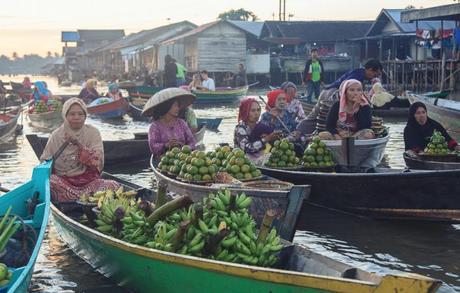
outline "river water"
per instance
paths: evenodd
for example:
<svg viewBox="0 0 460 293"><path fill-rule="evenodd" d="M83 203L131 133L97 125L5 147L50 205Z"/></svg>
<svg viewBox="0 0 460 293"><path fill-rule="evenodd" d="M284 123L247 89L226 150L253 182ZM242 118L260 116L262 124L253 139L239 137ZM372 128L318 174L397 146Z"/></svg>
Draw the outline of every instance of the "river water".
<svg viewBox="0 0 460 293"><path fill-rule="evenodd" d="M460 292L460 225L394 222L371 220L327 211L317 208L309 208L303 211L297 233L294 241L305 245L315 251L366 270L382 273L397 272L413 272L439 279L444 282L440 292ZM31 287L31 292L128 292L123 288L119 287L108 279L94 271L71 251L59 238L51 221L46 239L42 246L33 277ZM0 181L4 187L12 188L30 179L32 169L38 162L24 135L31 133L44 133L28 125L27 117L23 118L24 129L23 134L0 146ZM196 109L197 117L224 117L218 133L207 132L204 140L207 148L212 148L222 142L233 142L233 129L236 122L237 109L236 105L209 108ZM130 138L133 132L146 131L149 124L128 119L115 125L88 118L88 122L99 128L104 139L113 139ZM387 146L384 163L395 168L404 168L402 156L403 144L402 133L405 121L385 120L386 124L390 127L391 139ZM152 180L150 170L130 168L109 171L123 178L144 186L150 186ZM47 77L34 77L33 80L45 79L54 94L69 94L78 92L79 87L59 88L55 79ZM14 77L0 76L3 81L21 81L22 77L18 76Z"/></svg>

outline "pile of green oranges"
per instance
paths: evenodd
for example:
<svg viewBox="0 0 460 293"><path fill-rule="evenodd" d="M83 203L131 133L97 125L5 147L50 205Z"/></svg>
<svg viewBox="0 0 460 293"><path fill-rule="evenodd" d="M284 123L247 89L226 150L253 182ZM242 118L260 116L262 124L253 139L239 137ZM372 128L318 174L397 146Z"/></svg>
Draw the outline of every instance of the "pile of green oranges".
<svg viewBox="0 0 460 293"><path fill-rule="evenodd" d="M249 180L260 177L262 174L245 155L241 149L232 149L228 146L218 147L213 151L207 152L192 150L187 144L180 149L176 147L166 152L160 160L158 167L160 171L176 176L180 180L188 182L214 182L217 172L221 171L225 171L237 179L242 180Z"/></svg>
<svg viewBox="0 0 460 293"><path fill-rule="evenodd" d="M276 140L274 143L273 148L271 148L270 153L271 153L268 161L265 165L269 167L278 168L284 168L288 167L289 168L296 167L300 166L300 158L296 156L294 144L287 139L280 140Z"/></svg>
<svg viewBox="0 0 460 293"><path fill-rule="evenodd" d="M302 164L305 167L310 168L327 167L331 167L335 165L333 161L333 156L331 151L326 147L325 143L321 141L317 136L312 141L308 146L304 152Z"/></svg>

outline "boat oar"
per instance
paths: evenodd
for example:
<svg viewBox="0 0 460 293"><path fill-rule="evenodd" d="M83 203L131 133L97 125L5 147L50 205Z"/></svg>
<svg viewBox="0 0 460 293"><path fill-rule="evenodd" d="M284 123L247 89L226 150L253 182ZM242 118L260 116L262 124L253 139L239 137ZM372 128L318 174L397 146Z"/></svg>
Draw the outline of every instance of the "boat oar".
<svg viewBox="0 0 460 293"><path fill-rule="evenodd" d="M248 85L248 88L255 85L259 84L259 81L257 81Z"/></svg>
<svg viewBox="0 0 460 293"><path fill-rule="evenodd" d="M292 135L292 133L286 125L282 120L281 118L275 115L272 116L275 116L277 119L288 133L290 134L288 135ZM260 95L259 98L266 106L269 111L273 110L272 109L268 104L267 101L266 103Z"/></svg>

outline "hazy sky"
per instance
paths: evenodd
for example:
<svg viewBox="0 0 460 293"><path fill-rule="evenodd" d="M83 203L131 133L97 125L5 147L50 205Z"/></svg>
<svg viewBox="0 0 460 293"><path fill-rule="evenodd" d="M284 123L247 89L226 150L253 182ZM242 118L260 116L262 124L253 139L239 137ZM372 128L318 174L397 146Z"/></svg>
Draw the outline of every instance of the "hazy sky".
<svg viewBox="0 0 460 293"><path fill-rule="evenodd" d="M62 0L16 0L12 1L1 1L0 8L0 53L9 56L15 51L21 55L31 53L37 53L43 55L48 51L61 53L60 30L90 29L125 29L126 34L178 21L187 20L199 25L215 20L218 14L226 10L242 8L252 11L262 20L271 20L278 10L278 0L202 0L198 1L176 0L131 0L127 1L85 0L74 1ZM286 11L294 15L291 20L374 20L382 8L403 8L410 4L419 7L428 7L446 4L452 4L453 0L387 0L383 1L367 0L286 0Z"/></svg>

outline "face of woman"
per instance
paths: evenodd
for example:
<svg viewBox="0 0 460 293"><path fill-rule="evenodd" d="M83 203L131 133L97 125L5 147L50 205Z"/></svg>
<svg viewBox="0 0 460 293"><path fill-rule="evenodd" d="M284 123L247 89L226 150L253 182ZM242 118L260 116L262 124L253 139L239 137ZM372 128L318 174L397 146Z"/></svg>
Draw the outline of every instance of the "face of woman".
<svg viewBox="0 0 460 293"><path fill-rule="evenodd" d="M422 107L418 107L414 115L414 117L418 124L423 125L427 122L427 114L426 110Z"/></svg>
<svg viewBox="0 0 460 293"><path fill-rule="evenodd" d="M286 92L287 96L293 98L295 97L297 92L295 88L291 87L288 87L286 90Z"/></svg>
<svg viewBox="0 0 460 293"><path fill-rule="evenodd" d="M251 106L249 116L249 122L250 122L254 123L258 121L261 113L261 109L260 105L256 102L253 102Z"/></svg>
<svg viewBox="0 0 460 293"><path fill-rule="evenodd" d="M84 124L86 118L84 110L77 104L73 104L75 105L72 105L67 113L66 118L69 124L72 129L77 130L81 128Z"/></svg>
<svg viewBox="0 0 460 293"><path fill-rule="evenodd" d="M352 102L356 103L359 102L363 93L362 87L361 84L355 83L357 84L353 84L348 88L346 93L348 102Z"/></svg>
<svg viewBox="0 0 460 293"><path fill-rule="evenodd" d="M178 101L174 101L174 102L171 107L167 114L174 117L178 117L180 108L179 103Z"/></svg>
<svg viewBox="0 0 460 293"><path fill-rule="evenodd" d="M282 93L280 94L279 94L276 100L275 107L276 108L280 110L284 110L287 106L287 98L286 94Z"/></svg>

